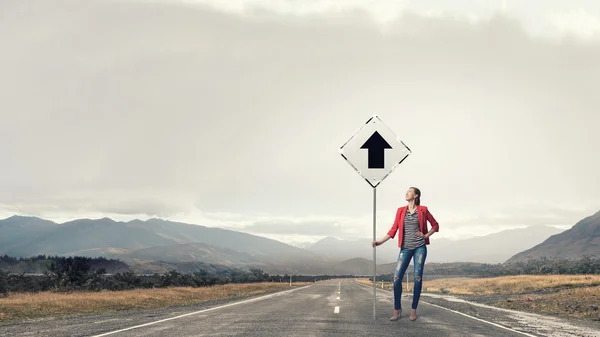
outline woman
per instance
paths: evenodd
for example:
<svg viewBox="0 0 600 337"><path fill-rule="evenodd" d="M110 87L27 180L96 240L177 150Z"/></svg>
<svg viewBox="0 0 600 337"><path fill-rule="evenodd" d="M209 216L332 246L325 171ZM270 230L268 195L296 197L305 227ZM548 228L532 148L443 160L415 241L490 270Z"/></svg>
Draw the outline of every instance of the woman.
<svg viewBox="0 0 600 337"><path fill-rule="evenodd" d="M430 243L429 238L433 233L439 231L439 225L426 206L420 206L421 191L415 187L410 187L406 193L407 206L401 207L397 209L395 220L391 228L388 232L382 239L372 242L373 247L381 245L398 233L398 245L400 249L397 265L394 274L394 313L390 320L396 321L400 316L401 310L402 280L409 264L411 258L413 258L414 270L414 291L410 318L412 322L417 319L416 311L418 304L422 287L422 282L423 268L427 254L427 247ZM433 226L429 231L427 228L427 220Z"/></svg>

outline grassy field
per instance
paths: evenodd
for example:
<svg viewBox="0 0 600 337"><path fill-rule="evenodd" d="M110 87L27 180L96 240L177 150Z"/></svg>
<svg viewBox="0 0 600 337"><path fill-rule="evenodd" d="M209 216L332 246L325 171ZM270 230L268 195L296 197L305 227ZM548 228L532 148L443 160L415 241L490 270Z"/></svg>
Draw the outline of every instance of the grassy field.
<svg viewBox="0 0 600 337"><path fill-rule="evenodd" d="M539 291L541 289L560 289L582 287L592 287L600 285L600 275L521 275L519 276L511 276L491 278L469 279L462 278L448 279L440 279L426 282L422 285L432 292L442 293L449 292L453 294L487 295L498 294L521 294Z"/></svg>
<svg viewBox="0 0 600 337"><path fill-rule="evenodd" d="M141 289L121 291L85 292L62 293L46 292L34 294L21 293L13 294L6 298L0 298L0 324L12 323L27 320L54 317L77 314L106 312L136 309L150 309L181 305L197 304L211 301L241 298L249 296L265 294L291 289L290 283L266 283L238 284L230 284L199 288L181 287L150 289ZM312 284L297 282L292 284L292 288Z"/></svg>
<svg viewBox="0 0 600 337"><path fill-rule="evenodd" d="M538 313L600 320L600 275L521 275L519 276L512 276L488 278L462 278L440 279L429 281L425 280L423 284L423 292L454 295L468 299L489 298L485 303L499 307ZM412 291L413 283L411 279L407 285L405 280L403 286L404 291ZM383 289L392 290L392 283L383 283ZM364 284L372 286L371 280L364 279L358 281ZM382 284L378 281L377 288L382 288Z"/></svg>

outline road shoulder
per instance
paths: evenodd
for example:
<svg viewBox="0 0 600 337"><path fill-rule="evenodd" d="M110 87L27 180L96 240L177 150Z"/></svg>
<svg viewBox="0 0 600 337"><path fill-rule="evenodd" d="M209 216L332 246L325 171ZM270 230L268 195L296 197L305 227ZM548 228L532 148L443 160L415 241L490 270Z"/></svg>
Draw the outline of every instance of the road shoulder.
<svg viewBox="0 0 600 337"><path fill-rule="evenodd" d="M442 307L508 327L515 330L548 336L599 336L600 324L586 320L574 318L570 319L500 308L484 304L471 301L455 296L421 293L421 303L437 305ZM412 294L407 294L407 297L412 298Z"/></svg>
<svg viewBox="0 0 600 337"><path fill-rule="evenodd" d="M0 335L8 337L35 334L45 336L88 336L102 332L122 329L133 326L170 318L195 312L253 300L281 295L291 291L295 291L311 285L295 287L291 289L282 289L267 293L243 296L192 304L171 306L162 308L127 310L112 312L90 313L56 317L48 317L22 322L0 325Z"/></svg>
<svg viewBox="0 0 600 337"><path fill-rule="evenodd" d="M436 294L421 292L420 305L433 305L448 310L453 311L479 319L504 326L511 329L537 335L557 337L570 336L595 337L600 336L600 322L596 323L588 320L578 319L574 318L570 319L501 308L496 307L482 303L467 300L458 296ZM404 298L412 299L412 292L403 294ZM391 292L391 290L378 288L377 291ZM363 286L371 288L373 287L356 281Z"/></svg>

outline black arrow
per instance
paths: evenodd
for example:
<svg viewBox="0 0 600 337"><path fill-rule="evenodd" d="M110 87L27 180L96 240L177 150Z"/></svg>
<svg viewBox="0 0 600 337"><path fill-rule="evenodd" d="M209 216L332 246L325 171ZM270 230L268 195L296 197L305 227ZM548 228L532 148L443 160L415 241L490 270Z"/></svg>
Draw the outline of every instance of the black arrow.
<svg viewBox="0 0 600 337"><path fill-rule="evenodd" d="M384 152L385 149L393 149L382 136L376 131L375 131L365 143L361 147L361 149L368 149L368 167L369 169L373 168L382 169L384 168L384 161L385 157Z"/></svg>

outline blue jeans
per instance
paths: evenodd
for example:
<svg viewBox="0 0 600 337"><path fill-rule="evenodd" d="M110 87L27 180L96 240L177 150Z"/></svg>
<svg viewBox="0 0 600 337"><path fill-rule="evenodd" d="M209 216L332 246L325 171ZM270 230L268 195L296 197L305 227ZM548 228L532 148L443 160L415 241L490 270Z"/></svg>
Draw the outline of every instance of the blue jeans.
<svg viewBox="0 0 600 337"><path fill-rule="evenodd" d="M423 268L427 254L427 250L426 245L423 245L413 250L401 249L399 253L397 265L394 274L394 302L395 310L401 310L402 280L410 262L411 258L413 258L414 270L414 291L412 305L412 309L417 309L422 287Z"/></svg>

